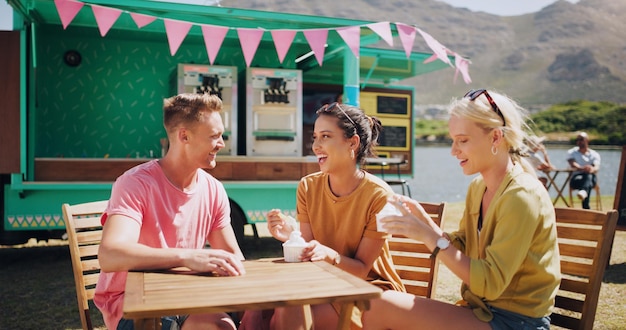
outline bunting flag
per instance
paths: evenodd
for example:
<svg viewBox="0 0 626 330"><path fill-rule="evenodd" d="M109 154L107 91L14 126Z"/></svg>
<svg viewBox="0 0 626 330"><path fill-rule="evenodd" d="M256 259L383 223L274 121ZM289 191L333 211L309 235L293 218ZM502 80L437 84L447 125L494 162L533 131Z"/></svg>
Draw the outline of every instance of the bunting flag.
<svg viewBox="0 0 626 330"><path fill-rule="evenodd" d="M431 35L425 32L418 28L417 30L422 36L430 48L434 53L432 57L423 62L427 63L434 60L438 58L442 61L450 65L452 65L447 55L447 51L445 47L431 36Z"/></svg>
<svg viewBox="0 0 626 330"><path fill-rule="evenodd" d="M410 57L412 50L416 34L416 30L415 27L411 26L401 23L396 23L396 27L398 31L399 36L407 57Z"/></svg>
<svg viewBox="0 0 626 330"><path fill-rule="evenodd" d="M212 65L220 49L224 39L229 29L223 27L206 25L202 25L201 27L204 40L210 63Z"/></svg>
<svg viewBox="0 0 626 330"><path fill-rule="evenodd" d="M152 16L134 13L130 13L131 16L138 28L141 28L151 23L156 20L156 17Z"/></svg>
<svg viewBox="0 0 626 330"><path fill-rule="evenodd" d="M354 26L350 27L337 29L337 33L339 34L357 58L359 57L360 49L360 26Z"/></svg>
<svg viewBox="0 0 626 330"><path fill-rule="evenodd" d="M389 46L393 46L393 38L391 30L390 23L388 22L380 22L376 23L368 24L367 27L380 36Z"/></svg>
<svg viewBox="0 0 626 330"><path fill-rule="evenodd" d="M469 75L469 61L461 56L457 54L455 54L455 68L456 68L455 72L454 81L456 82L457 77L459 72L462 74L464 81L466 84L470 84L472 81Z"/></svg>
<svg viewBox="0 0 626 330"><path fill-rule="evenodd" d="M66 29L84 5L84 3L76 1L70 0L55 0L55 5L59 14L63 27L63 29Z"/></svg>
<svg viewBox="0 0 626 330"><path fill-rule="evenodd" d="M355 26L320 29L279 29L270 31L279 60L282 64L298 31L303 33L319 65L323 65L329 29L337 32L356 57L360 55L360 25ZM230 27L205 25L186 21L182 21L129 12L137 27L141 28L153 22L158 18L164 21L165 28L171 55L174 56L193 25L200 25L210 63L213 64L227 34ZM455 68L455 82L460 72L466 84L472 83L469 74L469 61L457 53L451 51L429 34L416 27L401 23L395 23L396 29L407 58L411 55L416 35L418 31L434 54L424 61L425 64L439 59ZM265 30L261 28L254 29L236 28L246 64L249 68L256 53ZM88 4L92 9L100 33L103 38L118 19L123 11L119 9L92 4ZM63 28L67 28L86 3L75 0L54 0ZM378 22L364 25L375 33L391 47L394 43L390 22ZM454 64L450 61L449 54L454 56Z"/></svg>
<svg viewBox="0 0 626 330"><path fill-rule="evenodd" d="M328 33L328 29L312 29L303 31L303 33L316 58L319 66L322 66L323 62L326 44Z"/></svg>
<svg viewBox="0 0 626 330"><path fill-rule="evenodd" d="M273 38L279 61L282 64L285 57L296 35L297 31L293 30L271 30L272 39Z"/></svg>
<svg viewBox="0 0 626 330"><path fill-rule="evenodd" d="M165 28L170 48L171 55L174 56L182 42L191 28L192 24L188 22L179 21L168 19L164 19Z"/></svg>
<svg viewBox="0 0 626 330"><path fill-rule="evenodd" d="M112 26L122 13L122 10L112 8L95 5L92 5L92 10L96 20L101 36L104 37Z"/></svg>
<svg viewBox="0 0 626 330"><path fill-rule="evenodd" d="M263 30L258 29L254 29L238 28L237 31L239 38L244 57L247 67L249 67L253 59L264 32Z"/></svg>

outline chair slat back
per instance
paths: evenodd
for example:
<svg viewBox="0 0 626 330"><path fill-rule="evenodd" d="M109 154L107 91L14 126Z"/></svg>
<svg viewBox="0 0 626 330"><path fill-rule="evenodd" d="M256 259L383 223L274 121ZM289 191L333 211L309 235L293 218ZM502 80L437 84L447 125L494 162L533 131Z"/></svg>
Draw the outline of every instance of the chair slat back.
<svg viewBox="0 0 626 330"><path fill-rule="evenodd" d="M89 312L89 305L88 301L93 299L96 285L100 271L100 266L98 260L98 250L102 235L102 227L100 221L100 217L107 205L107 200L73 205L63 204L62 208L68 239L76 290L78 306L83 329L93 329L91 318Z"/></svg>
<svg viewBox="0 0 626 330"><path fill-rule="evenodd" d="M570 329L592 329L595 318L600 289L605 269L608 263L618 216L617 210L605 212L570 208L556 208L557 233L561 260L561 268L562 278L555 304L555 309L551 317L551 323L557 326Z"/></svg>
<svg viewBox="0 0 626 330"><path fill-rule="evenodd" d="M423 242L418 241L400 236L393 236L389 241L390 250L396 270L401 278L408 292L417 295L427 297L434 297L435 293L438 265L437 261L430 258L431 253ZM422 202L421 205L434 221L437 225L442 226L446 203L430 203Z"/></svg>

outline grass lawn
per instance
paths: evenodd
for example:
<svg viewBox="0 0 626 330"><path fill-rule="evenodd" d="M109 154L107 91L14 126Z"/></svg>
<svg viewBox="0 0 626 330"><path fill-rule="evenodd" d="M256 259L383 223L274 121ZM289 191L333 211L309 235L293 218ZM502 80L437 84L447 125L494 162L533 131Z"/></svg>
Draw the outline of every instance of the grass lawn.
<svg viewBox="0 0 626 330"><path fill-rule="evenodd" d="M50 242L32 242L24 246L10 247L0 247L0 297L0 329L81 329L74 288L74 283L67 243L63 241ZM626 323L626 231L617 231L616 233L610 265L605 274L601 290L594 329L622 329ZM258 226L261 237L256 240L249 236L242 246L248 259L283 255L280 243L268 236L264 223ZM454 302L459 299L459 281L443 264L439 273L435 299ZM448 204L445 229L450 232L456 228L464 207L462 201ZM94 309L92 319L97 329L104 329L102 319L98 312ZM614 198L603 196L602 204L605 210L612 208ZM561 201L557 206L563 206Z"/></svg>

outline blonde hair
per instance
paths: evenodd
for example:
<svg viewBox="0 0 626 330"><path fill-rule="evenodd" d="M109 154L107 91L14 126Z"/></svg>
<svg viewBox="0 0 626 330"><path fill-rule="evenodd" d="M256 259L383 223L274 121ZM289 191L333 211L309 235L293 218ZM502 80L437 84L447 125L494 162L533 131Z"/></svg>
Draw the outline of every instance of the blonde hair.
<svg viewBox="0 0 626 330"><path fill-rule="evenodd" d="M471 120L486 131L494 129L502 129L504 140L509 153L514 163L520 163L524 165L521 156L524 156L525 145L524 142L530 136L526 133L531 130L527 123L529 119L527 111L510 98L502 94L492 91L487 91L500 110L506 124L507 125L503 126L503 120L488 101L486 95L481 95L473 101L466 97L452 101L449 107L449 115Z"/></svg>
<svg viewBox="0 0 626 330"><path fill-rule="evenodd" d="M164 126L169 135L176 128L181 125L194 125L199 121L204 112L222 111L222 101L218 96L206 94L184 93L165 99L163 108Z"/></svg>

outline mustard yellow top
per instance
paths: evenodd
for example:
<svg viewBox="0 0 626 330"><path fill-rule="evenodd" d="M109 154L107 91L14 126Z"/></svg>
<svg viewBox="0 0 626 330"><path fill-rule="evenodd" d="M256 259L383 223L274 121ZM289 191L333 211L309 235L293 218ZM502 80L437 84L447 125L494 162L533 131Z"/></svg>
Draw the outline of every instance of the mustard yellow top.
<svg viewBox="0 0 626 330"><path fill-rule="evenodd" d="M457 232L450 234L453 244L471 258L469 286L463 284L461 289L464 300L472 306L477 317L486 322L491 320L492 316L485 304L535 318L547 316L551 313L560 281L560 265L554 209L547 191L537 179L523 171L520 165L515 165L513 169L507 174L497 191L483 219L482 230L478 234L477 227L481 206L481 201L486 187L481 175L475 178L469 186L466 201L466 207Z"/></svg>
<svg viewBox="0 0 626 330"><path fill-rule="evenodd" d="M310 224L314 239L335 250L341 255L353 258L363 237L367 237L375 239L386 239L388 234L376 231L376 214L383 208L389 197L394 194L393 190L381 179L366 172L364 178L356 189L350 195L338 197L330 191L328 175L321 172L317 172L302 178L297 189L297 218L301 222ZM405 291L404 285L395 270L389 250L389 245L386 240L366 279L385 290L390 289L401 291Z"/></svg>

